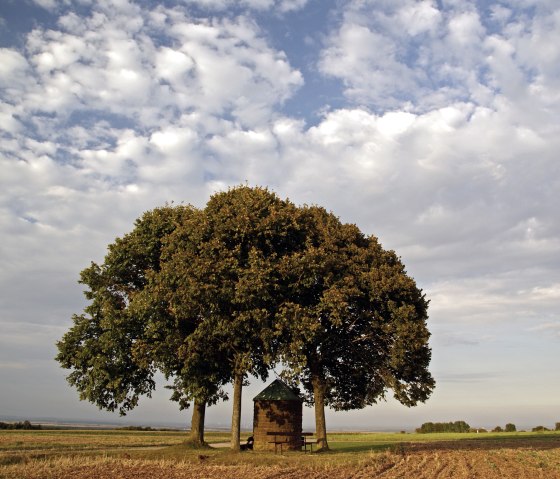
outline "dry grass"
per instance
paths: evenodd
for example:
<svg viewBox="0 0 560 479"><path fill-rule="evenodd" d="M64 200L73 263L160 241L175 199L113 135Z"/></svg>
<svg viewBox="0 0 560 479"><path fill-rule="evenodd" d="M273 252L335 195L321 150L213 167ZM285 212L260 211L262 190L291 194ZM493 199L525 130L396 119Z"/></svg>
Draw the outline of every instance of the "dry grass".
<svg viewBox="0 0 560 479"><path fill-rule="evenodd" d="M181 443L185 438L185 432L153 432L105 431L87 430L89 431L53 430L27 431L18 430L5 430L0 432L0 453L6 451L68 451L125 448L144 447L158 447L169 446Z"/></svg>
<svg viewBox="0 0 560 479"><path fill-rule="evenodd" d="M556 479L560 478L560 449L541 450L521 449L479 450L460 449L454 450L449 448L444 450L420 451L405 455L400 455L392 453L382 453L370 458L351 478L356 479L375 477L393 479L399 478L436 479L445 479L449 478L460 479L483 478L488 479L531 478Z"/></svg>
<svg viewBox="0 0 560 479"><path fill-rule="evenodd" d="M90 458L59 458L0 467L0 479L66 479L70 477L77 479L95 478L120 479L232 479L242 477L250 477L254 479L270 479L275 478L298 479L305 477L310 479L377 478L391 479L404 478L431 479L469 479L474 478L497 479L529 478L560 479L560 450L514 450L506 449L498 451L479 451L465 450L425 451L404 455L389 452L372 454L359 464L348 466L296 467L281 465L256 466L251 464L229 465L207 463L201 459L199 463L164 460L140 460L102 457Z"/></svg>
<svg viewBox="0 0 560 479"><path fill-rule="evenodd" d="M14 450L16 436L10 436L11 449L5 441L5 435L0 437L0 479L83 479L87 478L114 479L195 479L226 479L244 477L255 479L347 478L358 479L373 478L462 479L481 478L492 479L527 478L560 479L560 434L540 435L503 435L499 437L456 439L420 442L404 442L402 436L392 435L385 437L385 448L381 447L379 435L342 436L332 435L334 449L331 453L309 455L294 453L280 455L252 452L235 454L225 449L196 451L174 443L166 447L154 447L158 439L171 442L183 440L184 434L164 436L128 432L122 436L97 433L89 436L96 445L109 444L113 445L104 450L84 449L79 435L54 435L64 448L43 448L44 442L26 436L27 444L35 444L39 449ZM76 441L77 449L67 449L72 439ZM122 444L133 444L124 450Z"/></svg>

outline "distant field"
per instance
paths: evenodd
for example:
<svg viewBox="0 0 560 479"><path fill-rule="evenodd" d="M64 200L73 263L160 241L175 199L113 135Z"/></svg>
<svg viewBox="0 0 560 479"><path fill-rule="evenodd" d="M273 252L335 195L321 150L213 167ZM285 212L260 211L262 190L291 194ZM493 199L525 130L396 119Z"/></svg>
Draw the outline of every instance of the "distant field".
<svg viewBox="0 0 560 479"><path fill-rule="evenodd" d="M288 453L283 455L259 452L232 453L226 448L194 450L183 445L186 432L86 431L0 431L0 479L83 479L87 478L128 479L192 479L196 478L223 479L246 477L253 479L291 478L296 479L310 478L357 479L375 477L390 479L402 478L437 479L486 478L490 479L527 478L560 479L560 432L537 433L437 434L332 433L328 436L332 452L321 454ZM208 433L207 441L217 444L229 440L226 433Z"/></svg>

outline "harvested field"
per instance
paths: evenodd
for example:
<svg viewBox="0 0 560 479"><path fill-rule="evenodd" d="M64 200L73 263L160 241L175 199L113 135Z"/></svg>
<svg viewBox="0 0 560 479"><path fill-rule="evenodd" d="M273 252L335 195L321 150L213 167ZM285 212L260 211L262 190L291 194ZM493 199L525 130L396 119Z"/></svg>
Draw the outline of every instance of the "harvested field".
<svg viewBox="0 0 560 479"><path fill-rule="evenodd" d="M16 431L12 430L0 431L0 454L5 451L16 451L20 452L29 451L70 451L144 447L167 446L181 443L185 436L185 432L138 432L132 433L128 431L108 431L86 430L82 431L62 430Z"/></svg>
<svg viewBox="0 0 560 479"><path fill-rule="evenodd" d="M371 478L465 479L478 478L492 479L525 478L560 479L560 434L533 435L527 434L492 436L482 439L470 437L460 441L451 436L449 440L438 440L428 437L426 441L417 441L418 436L412 434L414 441L402 441L401 435L333 435L332 452L318 454L289 453L282 455L256 452L232 453L225 449L194 450L175 445L151 450L138 448L107 450L101 454L95 451L77 451L70 455L65 451L37 455L31 452L14 455L15 450L4 450L0 457L0 479L69 479L101 478L114 479L192 479L196 478L223 479L246 477L253 479L350 478L354 479ZM379 438L384 438L386 448L380 447ZM131 439L131 443L136 444L141 440ZM354 440L342 442L342 438Z"/></svg>

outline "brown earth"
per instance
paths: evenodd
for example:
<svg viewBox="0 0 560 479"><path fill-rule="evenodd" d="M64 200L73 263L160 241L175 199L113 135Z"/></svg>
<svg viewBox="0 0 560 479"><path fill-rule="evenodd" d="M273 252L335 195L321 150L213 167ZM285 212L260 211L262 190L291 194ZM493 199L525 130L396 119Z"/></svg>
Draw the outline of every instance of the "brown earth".
<svg viewBox="0 0 560 479"><path fill-rule="evenodd" d="M341 466L330 464L326 454L324 464L312 467L298 466L215 465L210 456L200 456L197 463L163 461L136 460L124 458L55 458L43 461L31 461L25 464L15 464L0 467L0 478L5 479L88 479L92 478L111 479L229 479L235 478L266 479L364 479L369 478L392 479L402 478L427 479L470 479L474 478L489 479L560 479L560 448L506 448L488 449L475 447L469 448L454 448L447 442L444 448L434 444L392 452L366 454L358 464Z"/></svg>

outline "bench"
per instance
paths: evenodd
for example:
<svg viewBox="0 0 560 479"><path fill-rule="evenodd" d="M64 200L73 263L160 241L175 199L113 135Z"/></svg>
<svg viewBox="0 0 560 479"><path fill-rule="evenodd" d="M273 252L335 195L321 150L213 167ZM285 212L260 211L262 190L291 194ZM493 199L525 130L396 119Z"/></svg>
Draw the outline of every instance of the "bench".
<svg viewBox="0 0 560 479"><path fill-rule="evenodd" d="M266 436L272 436L273 440L267 442L274 445L275 454L279 445L280 447L280 453L282 454L284 444L291 444L299 442L301 448L303 448L306 453L308 445L310 448L310 452L312 452L313 446L313 442L308 441L307 438L314 435L310 432L303 432L301 433L289 431L269 431Z"/></svg>

